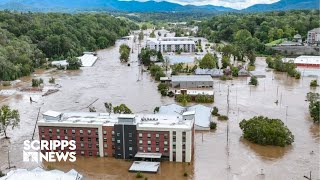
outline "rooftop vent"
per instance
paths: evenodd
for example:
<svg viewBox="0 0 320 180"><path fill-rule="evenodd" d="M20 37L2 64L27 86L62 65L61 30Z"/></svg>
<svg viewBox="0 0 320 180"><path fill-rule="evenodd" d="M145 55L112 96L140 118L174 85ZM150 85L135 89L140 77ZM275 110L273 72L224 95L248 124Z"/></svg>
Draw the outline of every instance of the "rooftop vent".
<svg viewBox="0 0 320 180"><path fill-rule="evenodd" d="M74 123L79 122L81 120L77 119L72 122Z"/></svg>
<svg viewBox="0 0 320 180"><path fill-rule="evenodd" d="M88 123L93 123L94 121L95 120L92 120L88 121Z"/></svg>

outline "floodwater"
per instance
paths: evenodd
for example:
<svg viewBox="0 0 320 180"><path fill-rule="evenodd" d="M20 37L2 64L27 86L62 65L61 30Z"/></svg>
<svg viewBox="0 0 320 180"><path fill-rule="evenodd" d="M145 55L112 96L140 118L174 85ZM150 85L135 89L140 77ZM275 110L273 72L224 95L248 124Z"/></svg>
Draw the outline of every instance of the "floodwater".
<svg viewBox="0 0 320 180"><path fill-rule="evenodd" d="M283 73L270 72L266 72L266 78L260 79L257 87L247 85L250 78L240 78L230 81L215 80L215 101L212 106L218 106L220 114L227 114L227 97L229 85L229 121L218 121L214 119L218 124L216 131L206 132L197 132L195 139L195 153L192 164L184 163L162 162L159 174L143 174L150 179L195 179L200 180L223 179L304 179L303 176L312 172L312 178L319 178L319 148L320 140L319 125L314 124L309 116L308 107L305 97L309 91L319 91L319 89L310 89L309 84L313 78L307 76L297 81ZM83 68L78 71L54 71L36 72L37 76L43 78L47 84L49 77L55 77L57 83L62 86L59 92L46 97L36 93L19 94L8 96L0 96L0 105L7 104L13 108L18 109L21 115L20 127L13 130L9 129L10 140L0 139L0 169L6 172L8 153L9 149L11 166L15 166L19 168L33 168L39 166L48 166L66 171L73 169L84 175L87 179L135 179L135 173L127 172L132 162L111 158L85 158L79 157L75 163L52 163L48 164L22 163L22 157L23 141L32 138L34 128L38 111L41 106L40 113L48 110L65 111L87 111L90 103L98 99L93 105L98 111L105 111L103 102L112 102L114 106L123 103L127 104L134 112L153 112L154 107L175 102L171 98L161 97L157 90L157 85L147 72L142 73L136 59L138 46L133 46L134 52L131 56L130 66L119 62L118 46L126 42L132 47L131 42L123 41L118 41L115 46L98 52L99 59L93 67ZM280 147L262 146L253 144L241 138L242 133L239 127L239 123L243 118L247 119L259 115L264 115L269 117L282 119L295 136L295 142L290 146L284 148ZM264 70L266 66L263 58L257 58L257 70ZM30 85L30 77L21 79L23 80L14 87L22 87ZM29 97L38 102L30 104ZM184 172L188 172L188 177L183 176ZM279 100L279 105L275 104L275 100ZM36 130L34 139L38 138ZM226 132L229 125L229 133Z"/></svg>

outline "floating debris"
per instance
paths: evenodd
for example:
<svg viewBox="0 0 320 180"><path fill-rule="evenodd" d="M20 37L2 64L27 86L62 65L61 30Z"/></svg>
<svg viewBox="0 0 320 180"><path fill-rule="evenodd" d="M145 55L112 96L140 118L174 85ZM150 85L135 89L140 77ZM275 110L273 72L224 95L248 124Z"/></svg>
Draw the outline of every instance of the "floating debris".
<svg viewBox="0 0 320 180"><path fill-rule="evenodd" d="M42 95L42 96L46 96L50 95L59 91L59 89L49 89L47 92Z"/></svg>

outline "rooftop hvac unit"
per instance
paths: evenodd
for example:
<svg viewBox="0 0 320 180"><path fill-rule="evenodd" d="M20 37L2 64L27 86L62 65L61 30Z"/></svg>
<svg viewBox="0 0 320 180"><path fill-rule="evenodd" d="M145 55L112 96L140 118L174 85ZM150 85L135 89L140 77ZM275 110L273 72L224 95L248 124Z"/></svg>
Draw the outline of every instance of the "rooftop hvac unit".
<svg viewBox="0 0 320 180"><path fill-rule="evenodd" d="M79 122L81 120L77 119L72 122L74 123Z"/></svg>

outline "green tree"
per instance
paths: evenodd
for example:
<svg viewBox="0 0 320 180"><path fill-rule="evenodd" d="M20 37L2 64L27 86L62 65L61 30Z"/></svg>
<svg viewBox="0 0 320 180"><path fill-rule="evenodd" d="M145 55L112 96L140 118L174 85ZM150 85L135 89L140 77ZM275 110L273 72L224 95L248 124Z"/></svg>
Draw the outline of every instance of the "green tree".
<svg viewBox="0 0 320 180"><path fill-rule="evenodd" d="M67 61L69 64L67 68L69 70L76 70L80 69L80 68L82 65L81 61L76 57L69 57L68 56Z"/></svg>
<svg viewBox="0 0 320 180"><path fill-rule="evenodd" d="M216 123L211 121L209 124L209 126L211 130L215 130L217 126L217 124Z"/></svg>
<svg viewBox="0 0 320 180"><path fill-rule="evenodd" d="M319 86L317 82L317 80L312 80L310 83L310 87L315 87Z"/></svg>
<svg viewBox="0 0 320 180"><path fill-rule="evenodd" d="M158 90L161 94L162 96L166 96L168 94L169 86L168 85L164 83L160 83L158 86Z"/></svg>
<svg viewBox="0 0 320 180"><path fill-rule="evenodd" d="M117 114L130 114L133 112L124 104L120 104L119 106L115 106L113 109L114 113Z"/></svg>
<svg viewBox="0 0 320 180"><path fill-rule="evenodd" d="M249 83L251 85L257 86L258 84L258 80L256 76L252 76Z"/></svg>
<svg viewBox="0 0 320 180"><path fill-rule="evenodd" d="M156 32L152 31L149 36L151 38L155 38L156 36L155 37L155 33Z"/></svg>
<svg viewBox="0 0 320 180"><path fill-rule="evenodd" d="M147 30L148 26L147 28L147 24L143 24L141 28L143 30Z"/></svg>
<svg viewBox="0 0 320 180"><path fill-rule="evenodd" d="M294 142L294 136L291 132L284 124L280 119L270 119L266 117L260 116L256 116L248 120L243 119L240 123L240 128L242 129L244 138L254 143L265 145L283 146L290 145Z"/></svg>
<svg viewBox="0 0 320 180"><path fill-rule="evenodd" d="M144 38L144 34L142 30L139 34L138 39L140 43Z"/></svg>
<svg viewBox="0 0 320 180"><path fill-rule="evenodd" d="M219 111L217 107L213 107L213 109L211 113L213 116L218 116L220 114L218 113Z"/></svg>
<svg viewBox="0 0 320 180"><path fill-rule="evenodd" d="M119 49L120 57L120 61L123 62L128 62L130 54L130 50L131 50L129 46L125 44L122 44Z"/></svg>
<svg viewBox="0 0 320 180"><path fill-rule="evenodd" d="M320 97L319 93L315 93L309 92L307 95L307 99L309 102L309 109L310 115L313 119L315 123L320 123Z"/></svg>
<svg viewBox="0 0 320 180"><path fill-rule="evenodd" d="M217 67L217 62L218 62L217 58L212 54L208 53L201 59L203 60L199 61L199 67L202 69L212 69Z"/></svg>
<svg viewBox="0 0 320 180"><path fill-rule="evenodd" d="M11 110L9 106L7 105L3 105L0 110L0 133L2 130L6 138L8 138L7 133L7 129L10 125L11 126L13 130L15 127L19 126L20 118L20 116L18 110Z"/></svg>

